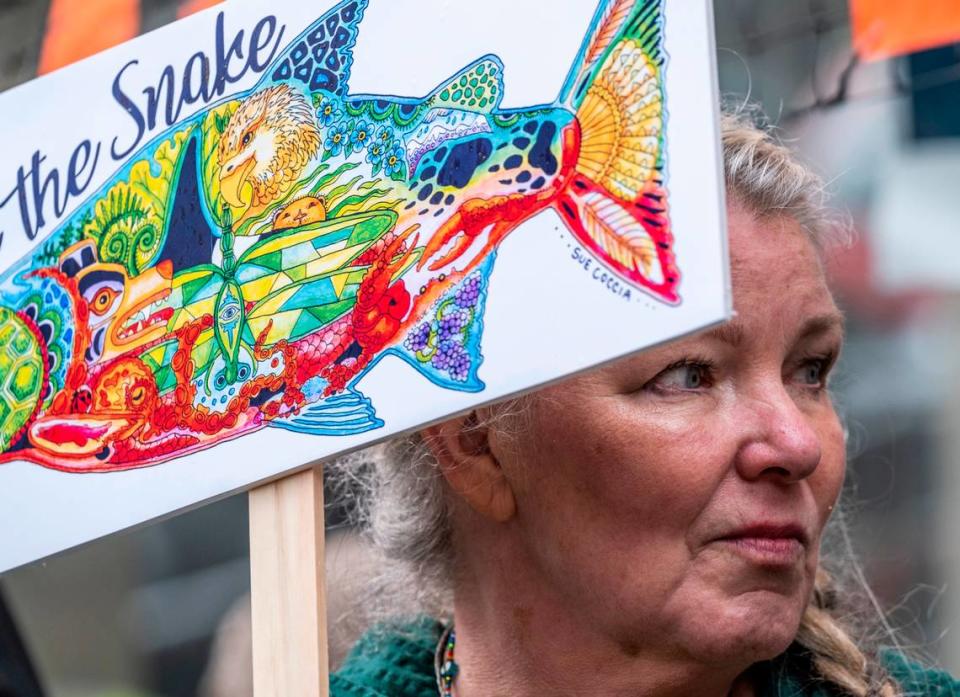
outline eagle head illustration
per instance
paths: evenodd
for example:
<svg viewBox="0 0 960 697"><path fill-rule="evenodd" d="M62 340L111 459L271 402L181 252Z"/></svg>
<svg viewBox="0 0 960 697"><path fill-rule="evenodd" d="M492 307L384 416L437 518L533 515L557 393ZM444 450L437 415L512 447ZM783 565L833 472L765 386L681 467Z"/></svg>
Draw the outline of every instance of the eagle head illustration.
<svg viewBox="0 0 960 697"><path fill-rule="evenodd" d="M270 204L281 199L299 179L307 165L320 149L321 138L313 111L304 95L284 83L258 92L245 99L229 120L219 142L220 185L222 198L232 206L246 209L243 218L250 217L265 210ZM247 183L251 187L245 191Z"/></svg>

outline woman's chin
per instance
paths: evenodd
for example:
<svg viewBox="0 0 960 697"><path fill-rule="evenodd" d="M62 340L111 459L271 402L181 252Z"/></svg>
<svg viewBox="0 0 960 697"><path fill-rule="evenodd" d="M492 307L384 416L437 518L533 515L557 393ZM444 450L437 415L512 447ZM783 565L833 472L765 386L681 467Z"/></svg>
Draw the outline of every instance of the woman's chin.
<svg viewBox="0 0 960 697"><path fill-rule="evenodd" d="M785 651L795 638L800 624L804 605L794 598L766 590L758 590L712 603L709 610L702 606L683 631L686 636L679 638L687 654L698 657L704 664L746 667L759 661L772 659Z"/></svg>

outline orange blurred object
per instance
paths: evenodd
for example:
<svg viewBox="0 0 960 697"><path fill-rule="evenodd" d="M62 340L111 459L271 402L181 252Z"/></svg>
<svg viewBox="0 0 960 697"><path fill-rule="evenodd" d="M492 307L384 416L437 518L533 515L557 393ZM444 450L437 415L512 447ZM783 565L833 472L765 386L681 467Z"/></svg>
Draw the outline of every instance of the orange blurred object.
<svg viewBox="0 0 960 697"><path fill-rule="evenodd" d="M183 0L178 8L177 17L180 18L185 17L196 12L213 6L220 3L222 0Z"/></svg>
<svg viewBox="0 0 960 697"><path fill-rule="evenodd" d="M52 0L38 68L38 74L45 74L87 57L137 36L141 29L140 0ZM217 4L222 0L182 0L177 9L177 18L182 18Z"/></svg>
<svg viewBox="0 0 960 697"><path fill-rule="evenodd" d="M918 51L954 42L960 40L960 2L956 0L913 0L909 2L885 0L850 0L854 47L860 57L866 60L876 60Z"/></svg>
<svg viewBox="0 0 960 697"><path fill-rule="evenodd" d="M138 0L52 0L39 62L38 74L44 74L104 50L138 35L140 28L140 9Z"/></svg>

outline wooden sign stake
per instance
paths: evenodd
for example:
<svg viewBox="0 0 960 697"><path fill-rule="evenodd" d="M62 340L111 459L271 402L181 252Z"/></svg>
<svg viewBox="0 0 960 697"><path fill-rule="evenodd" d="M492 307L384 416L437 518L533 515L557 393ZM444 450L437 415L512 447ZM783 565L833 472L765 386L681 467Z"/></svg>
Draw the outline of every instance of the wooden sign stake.
<svg viewBox="0 0 960 697"><path fill-rule="evenodd" d="M253 490L249 493L253 663L254 697L328 697L328 664L324 554L324 505L322 466L318 466Z"/></svg>

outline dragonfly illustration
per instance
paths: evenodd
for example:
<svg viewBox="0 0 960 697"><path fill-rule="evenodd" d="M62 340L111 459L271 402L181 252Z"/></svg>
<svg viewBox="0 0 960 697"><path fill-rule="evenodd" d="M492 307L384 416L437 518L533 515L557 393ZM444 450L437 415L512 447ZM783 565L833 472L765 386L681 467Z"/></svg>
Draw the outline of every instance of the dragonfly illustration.
<svg viewBox="0 0 960 697"><path fill-rule="evenodd" d="M209 394L249 380L257 371L256 344L272 345L281 337L290 343L349 313L355 304L358 290L371 266L353 263L396 224L396 214L391 211L377 211L341 217L261 239L237 258L234 248L236 238L232 232L229 207L223 207L223 227L219 240L220 264L199 265L174 275L170 304L177 309L170 327L171 332L205 315L213 317L213 325L202 334L193 348L194 374L204 376L203 386ZM162 392L166 384L161 377L158 386ZM158 368L168 363L160 357Z"/></svg>

